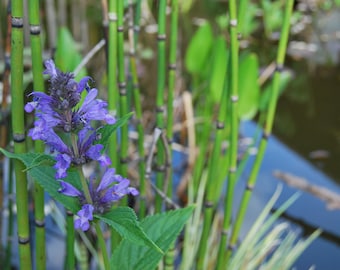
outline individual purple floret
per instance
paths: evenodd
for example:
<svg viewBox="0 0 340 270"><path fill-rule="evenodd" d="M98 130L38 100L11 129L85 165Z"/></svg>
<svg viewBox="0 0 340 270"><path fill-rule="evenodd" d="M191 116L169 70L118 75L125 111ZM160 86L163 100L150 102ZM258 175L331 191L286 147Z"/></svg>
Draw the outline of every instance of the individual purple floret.
<svg viewBox="0 0 340 270"><path fill-rule="evenodd" d="M50 75L50 79L49 94L38 92L34 92L31 94L33 97L33 101L26 104L25 109L26 112L32 112L35 108L37 118L41 120L39 127L35 125L33 133L36 134L50 128L56 128L65 132L69 132L76 131L90 125L92 120L104 121L109 124L115 124L115 118L108 113L107 106L107 102L101 100L96 98L98 94L98 90L94 88L89 90L88 93L80 107L78 106L81 99L81 93L85 90L88 82L92 78L88 77L84 77L78 84L74 79L74 75L71 73L65 73L56 68L53 60L47 60L45 63L46 68L44 74Z"/></svg>
<svg viewBox="0 0 340 270"><path fill-rule="evenodd" d="M75 229L80 229L83 231L87 231L90 227L90 223L88 222L93 220L93 213L94 207L90 204L86 204L84 205L83 205L81 210L77 212L77 214L79 217L79 219L76 219L74 225Z"/></svg>
<svg viewBox="0 0 340 270"><path fill-rule="evenodd" d="M78 197L82 206L82 208L77 214L80 218L76 220L75 224L75 228L85 231L89 228L89 223L93 218L93 213L102 214L110 209L113 203L121 199L128 194L135 196L139 194L138 190L130 186L130 181L120 175L115 174L115 169L110 168L107 169L99 183L96 182L95 178L91 178L89 184L89 191L91 198L92 202L90 203L86 200L85 195L71 184L61 180L59 182L61 187L58 191L62 194L73 197Z"/></svg>

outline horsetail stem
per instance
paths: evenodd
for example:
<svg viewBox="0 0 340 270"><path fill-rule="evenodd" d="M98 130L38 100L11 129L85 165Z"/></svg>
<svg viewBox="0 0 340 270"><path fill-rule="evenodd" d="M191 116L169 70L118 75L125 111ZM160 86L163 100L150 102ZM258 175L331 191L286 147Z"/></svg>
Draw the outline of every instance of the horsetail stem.
<svg viewBox="0 0 340 270"><path fill-rule="evenodd" d="M109 11L108 17L109 21L108 38L108 107L109 111L113 112L117 112L118 95L117 80L116 72L117 73L117 0L109 0ZM110 140L108 152L112 163L112 166L115 167L117 166L117 137L116 133L113 133Z"/></svg>
<svg viewBox="0 0 340 270"><path fill-rule="evenodd" d="M290 0L286 3L286 7L283 22L281 33L276 61L277 68L274 74L271 96L265 125L262 138L259 147L257 155L247 183L246 189L241 200L240 209L237 215L231 236L228 249L225 258L228 260L236 244L240 229L244 219L251 195L256 182L258 173L262 162L267 145L268 140L271 134L276 107L278 95L280 76L284 62L284 58L286 53L290 26L290 19L292 14L292 10L294 1Z"/></svg>
<svg viewBox="0 0 340 270"><path fill-rule="evenodd" d="M11 101L12 123L14 146L14 153L25 153L26 151L24 117L24 100L23 77L23 49L24 45L23 34L23 1L19 0L12 0L12 36L11 40L12 44L11 57ZM14 160L14 167L16 178L16 190L17 220L18 228L19 258L21 269L32 269L31 257L30 242L28 212L28 197L26 172L24 172L25 166L20 160Z"/></svg>
<svg viewBox="0 0 340 270"><path fill-rule="evenodd" d="M224 255L225 247L228 237L227 231L229 231L233 206L234 190L236 180L238 144L238 131L239 123L237 106L238 102L238 49L239 45L238 42L237 21L236 0L229 0L229 14L230 20L229 24L230 40L230 67L229 71L230 85L230 114L231 122L230 145L229 151L230 159L228 178L228 182L225 199L224 210L223 228L221 234L218 256L217 269L221 269L224 268Z"/></svg>
<svg viewBox="0 0 340 270"><path fill-rule="evenodd" d="M166 26L166 0L160 0L158 8L158 24L157 47L157 84L156 107L156 127L163 131L164 127L164 99L165 77L165 56ZM162 190L163 185L163 181L165 166L165 150L161 140L158 140L157 145L157 151L156 162L157 166L156 181L156 185L158 189ZM155 211L160 212L162 208L162 197L157 194L155 196Z"/></svg>
<svg viewBox="0 0 340 270"><path fill-rule="evenodd" d="M118 12L117 29L118 33L117 36L118 46L117 44L118 59L117 57L118 63L118 77L119 99L119 111L120 117L127 114L128 110L127 97L127 92L125 70L124 47L124 1L118 0L117 3L117 14ZM123 175L127 175L128 161L128 125L121 126L120 149L120 173Z"/></svg>
<svg viewBox="0 0 340 270"><path fill-rule="evenodd" d="M33 85L34 91L44 91L43 68L42 64L43 62L42 56L41 39L40 33L41 33L40 19L39 14L40 10L39 1L35 0L29 0L29 13L30 29L31 51L32 57L33 79ZM46 269L46 255L45 232L44 200L44 190L35 180L34 185L35 226L36 254L35 253L36 260L36 269ZM43 142L39 140L40 141L35 141L35 151L42 153L45 149Z"/></svg>
<svg viewBox="0 0 340 270"><path fill-rule="evenodd" d="M136 43L135 38L137 38L136 32L133 31L138 26L139 20L133 20L137 16L133 17L133 1L129 1L129 28L128 32L129 42L129 50L130 48L129 56L130 68L132 83L133 95L135 114L136 124L138 136L138 140L137 145L139 157L138 165L139 169L139 189L140 191L139 216L141 219L145 217L146 213L146 201L145 168L145 160L144 137L144 131L142 123L142 109L141 104L139 82L137 70L136 47Z"/></svg>

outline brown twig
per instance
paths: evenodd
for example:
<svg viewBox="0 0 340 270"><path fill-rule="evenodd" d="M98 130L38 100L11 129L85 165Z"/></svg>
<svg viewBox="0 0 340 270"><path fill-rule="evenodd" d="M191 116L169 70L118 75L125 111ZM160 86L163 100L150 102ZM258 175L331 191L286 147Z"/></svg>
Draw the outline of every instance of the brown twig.
<svg viewBox="0 0 340 270"><path fill-rule="evenodd" d="M290 186L301 190L305 192L307 192L313 195L321 200L326 202L327 206L328 209L333 210L340 209L340 194L339 194L321 186L310 184L307 179L302 178L283 172L279 171L275 171L274 176L281 180Z"/></svg>

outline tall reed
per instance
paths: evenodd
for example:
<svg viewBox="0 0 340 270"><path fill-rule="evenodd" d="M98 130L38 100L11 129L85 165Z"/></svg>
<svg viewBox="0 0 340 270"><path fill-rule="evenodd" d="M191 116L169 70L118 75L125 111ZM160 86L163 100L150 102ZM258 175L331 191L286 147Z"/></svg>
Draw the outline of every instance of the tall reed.
<svg viewBox="0 0 340 270"><path fill-rule="evenodd" d="M174 99L174 94L176 82L177 45L178 37L178 0L172 0L171 3L170 28L169 43L169 54L168 75L167 110L167 118L166 135L170 150L168 156L168 161L165 165L168 172L169 182L167 185L167 196L172 199L173 195L173 172L172 161L173 157L172 152L173 130L174 117L173 113ZM173 243L169 250L166 254L164 262L166 270L174 269L175 255L175 243Z"/></svg>
<svg viewBox="0 0 340 270"><path fill-rule="evenodd" d="M141 219L145 217L146 213L146 182L145 173L146 169L145 162L144 135L144 130L142 120L142 108L141 103L139 82L137 70L136 47L136 38L138 38L137 32L134 30L139 27L139 16L135 15L134 17L134 6L133 1L129 0L129 28L128 32L129 44L129 58L131 77L132 83L133 103L135 114L136 125L138 136L137 142L138 154L139 185L139 189L140 193L139 198L139 216ZM141 1L138 1L136 11L138 11L138 7Z"/></svg>
<svg viewBox="0 0 340 270"><path fill-rule="evenodd" d="M23 33L23 1L19 0L12 0L12 31L11 68L11 108L14 149L14 153L25 153L26 151L24 117L24 100L23 77L23 50L24 46ZM17 213L18 235L20 269L32 269L30 242L30 236L28 214L28 200L27 179L24 164L16 159L14 162L14 167L16 179L16 195Z"/></svg>
<svg viewBox="0 0 340 270"><path fill-rule="evenodd" d="M75 251L74 252L75 241L75 237L74 220L74 216L72 212L68 211L66 211L66 255L65 268L68 270L74 269L76 264Z"/></svg>
<svg viewBox="0 0 340 270"><path fill-rule="evenodd" d="M229 14L230 22L229 20L230 43L230 61L229 76L228 76L230 83L230 116L231 120L230 145L229 149L230 161L229 167L228 182L225 199L224 210L223 228L221 234L217 265L217 269L224 269L224 259L225 247L228 239L228 235L231 221L232 209L233 209L234 189L236 180L238 145L238 121L239 123L238 114L238 81L238 46L239 48L238 39L237 22L236 0L229 0Z"/></svg>
<svg viewBox="0 0 340 270"><path fill-rule="evenodd" d="M157 47L157 84L156 107L156 125L163 133L164 125L164 95L165 89L166 59L165 49L166 41L166 0L160 0L158 4L158 24ZM165 165L165 151L164 146L160 140L158 140L157 145L157 152L156 161L157 169L156 176L156 185L159 190L163 190L164 177ZM160 212L162 208L162 198L159 194L155 194L155 211Z"/></svg>
<svg viewBox="0 0 340 270"><path fill-rule="evenodd" d="M210 236L211 227L214 216L214 214L220 194L220 189L226 175L219 173L220 168L229 168L229 176L234 177L236 163L230 164L230 160L236 158L235 151L237 152L237 137L238 133L237 112L238 89L237 82L237 77L233 77L238 74L238 52L237 31L234 17L230 17L230 55L228 64L229 66L229 74L226 74L224 84L222 91L216 123L216 129L212 152L208 162L208 179L206 189L206 194L204 203L203 220L203 228L197 256L197 269L204 269L207 251L208 240ZM222 146L223 141L230 130L230 142L229 155L223 155ZM209 132L201 137L206 140L208 138ZM229 5L234 8L233 4L229 0ZM235 40L235 32L236 34L236 43ZM228 114L230 118L226 118Z"/></svg>
<svg viewBox="0 0 340 270"><path fill-rule="evenodd" d="M117 24L117 32L118 30L117 39L117 50L118 56L117 60L118 68L118 76L119 98L119 116L121 117L128 113L127 90L126 78L125 71L124 43L124 1L117 0L117 13L118 17ZM119 170L122 175L127 175L128 163L128 125L121 126L120 139L120 163Z"/></svg>
<svg viewBox="0 0 340 270"><path fill-rule="evenodd" d="M274 74L270 101L267 113L266 121L263 132L262 138L259 146L257 155L248 180L247 185L242 198L239 211L236 218L232 233L230 238L229 247L225 257L227 259L230 257L231 253L234 248L236 244L237 240L246 212L253 189L256 183L257 177L264 155L267 146L268 140L271 135L274 118L278 96L279 85L280 79L280 72L282 71L286 52L288 39L290 26L290 22L294 0L289 0L286 4L278 50L276 61L276 70Z"/></svg>
<svg viewBox="0 0 340 270"><path fill-rule="evenodd" d="M109 22L108 31L108 69L107 73L108 81L108 108L111 112L116 114L117 110L118 97L117 78L117 16L117 0L109 0L108 15ZM110 141L108 151L113 167L116 167L118 162L117 161L118 158L117 153L117 137L116 133L112 133Z"/></svg>
<svg viewBox="0 0 340 270"><path fill-rule="evenodd" d="M2 92L2 98L0 110L0 147L6 147L8 143L9 137L9 132L10 132L8 128L9 124L9 105L6 98L10 95L10 62L11 40L11 5L8 1L6 12L7 26L7 31L5 39L5 49L4 47L5 59L4 58L5 65L2 80L3 85ZM4 196L4 192L5 186L4 181L5 177L0 176L0 209L3 209L5 200ZM0 241L3 242L3 237L2 239L3 234L0 233ZM2 226L4 225L0 224L0 232L4 231ZM6 161L1 156L0 161L2 162ZM0 252L2 252L2 247L0 247Z"/></svg>
<svg viewBox="0 0 340 270"><path fill-rule="evenodd" d="M40 34L41 30L40 21L40 15L39 17L40 10L39 1L35 0L29 0L29 16L30 28L31 50L32 57L33 79L33 85L34 91L44 91L43 69L42 66L43 61L42 57L41 38ZM45 233L44 201L44 190L35 180L34 185L35 226L35 228L36 268L39 269L45 269L46 265L46 256ZM42 141L35 141L35 152L44 152L44 145Z"/></svg>
<svg viewBox="0 0 340 270"><path fill-rule="evenodd" d="M13 200L9 198L7 208L8 209L7 226L8 230L7 231L7 242L5 254L5 259L3 264L4 270L8 270L12 269L11 266L11 261L12 255L11 257L12 247L12 242L14 231L14 221L13 204ZM13 173L12 175L13 168L13 164L12 160L9 160L8 181L7 193L11 195L14 189L13 186Z"/></svg>

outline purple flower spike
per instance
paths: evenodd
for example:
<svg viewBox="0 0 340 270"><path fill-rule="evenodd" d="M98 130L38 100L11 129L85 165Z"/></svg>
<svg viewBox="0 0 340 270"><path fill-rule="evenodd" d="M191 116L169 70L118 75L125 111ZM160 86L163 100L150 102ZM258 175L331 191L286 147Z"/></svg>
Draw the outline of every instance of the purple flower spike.
<svg viewBox="0 0 340 270"><path fill-rule="evenodd" d="M83 231L87 231L90 227L90 223L88 222L93 220L93 215L94 207L90 204L86 204L82 206L82 208L77 214L79 217L79 219L75 220L75 225L74 223L75 229L80 229Z"/></svg>

